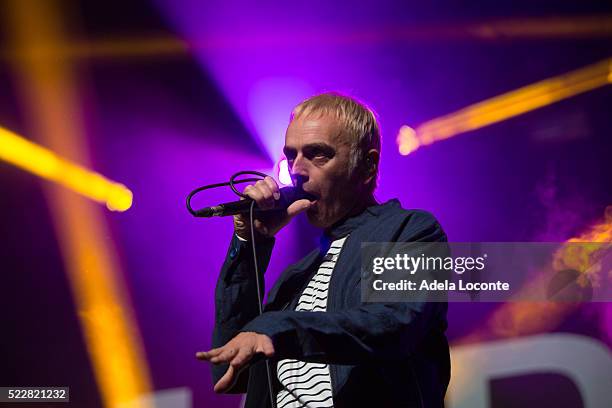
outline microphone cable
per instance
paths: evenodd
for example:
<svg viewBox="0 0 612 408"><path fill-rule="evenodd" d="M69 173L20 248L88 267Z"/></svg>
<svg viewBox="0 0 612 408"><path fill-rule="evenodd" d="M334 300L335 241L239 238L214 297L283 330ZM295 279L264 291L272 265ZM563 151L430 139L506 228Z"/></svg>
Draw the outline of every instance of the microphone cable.
<svg viewBox="0 0 612 408"><path fill-rule="evenodd" d="M239 191L235 186L235 184L247 182L259 181L268 176L267 174L261 172L255 171L241 171L236 173L231 176L229 182L225 182L206 185L201 187L197 188L190 192L186 198L186 205L187 209L193 217L198 217L197 212L192 208L191 204L191 200L194 196L202 191L206 190L225 186L229 186L235 194L243 198L249 198L247 195ZM248 178L239 180L235 180L235 178L245 174L252 175L256 175L262 178Z"/></svg>
<svg viewBox="0 0 612 408"><path fill-rule="evenodd" d="M193 196L205 190L221 187L229 185L234 193L243 198L249 198L247 195L239 191L235 186L235 184L262 180L269 175L256 171L240 171L231 176L229 182L225 182L206 185L195 189L189 193L186 199L186 205L187 209L193 216L197 217L197 212L191 207L191 200ZM251 240L255 275L258 304L258 312L260 317L263 313L263 303L260 279L263 281L264 277L259 275L258 260L255 242L254 223L254 211L255 201L253 200L250 206L249 213ZM269 359L265 359L266 369L271 406L273 408L277 407L275 396L273 392L271 368ZM262 178L249 178L238 180L234 179L242 175L255 175Z"/></svg>

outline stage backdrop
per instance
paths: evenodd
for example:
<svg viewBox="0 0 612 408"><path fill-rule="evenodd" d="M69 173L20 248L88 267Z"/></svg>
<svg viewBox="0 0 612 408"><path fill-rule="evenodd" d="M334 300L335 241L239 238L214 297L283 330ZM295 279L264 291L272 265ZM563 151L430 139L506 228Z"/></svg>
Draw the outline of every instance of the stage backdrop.
<svg viewBox="0 0 612 408"><path fill-rule="evenodd" d="M214 317L213 289L232 234L231 219L196 220L185 211L185 194L200 185L225 181L239 170L259 170L278 176L285 130L292 107L314 93L336 90L364 100L380 117L383 136L378 201L398 198L404 207L426 209L437 217L452 242L563 242L573 238L610 243L612 218L611 123L612 93L606 63L612 55L612 7L596 2L494 2L342 1L276 2L164 0L119 2L10 0L2 4L0 43L0 161L1 262L0 307L2 329L0 386L68 386L73 407L131 406L130 401L156 402L159 407L238 407L242 397L215 395L208 365L195 359L194 353L209 348ZM602 408L612 406L612 305L606 302L560 305L541 303L452 303L448 315L453 371L447 406L457 408L540 406ZM268 289L285 267L317 246L319 233L300 217L279 234L265 281ZM429 122L459 112L445 128L450 131L413 151L400 150L401 135L419 135ZM217 189L196 198L195 207L236 199L229 189ZM127 211L110 211L103 202L109 197L127 205ZM490 98L516 91L497 105ZM68 162L104 177L87 176ZM587 67L580 78L563 76ZM24 139L49 150L18 144Z"/></svg>

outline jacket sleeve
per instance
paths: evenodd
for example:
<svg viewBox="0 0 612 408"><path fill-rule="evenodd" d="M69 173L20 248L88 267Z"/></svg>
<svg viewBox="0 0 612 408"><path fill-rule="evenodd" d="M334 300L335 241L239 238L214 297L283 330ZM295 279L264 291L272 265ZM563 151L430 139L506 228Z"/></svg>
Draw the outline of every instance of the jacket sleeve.
<svg viewBox="0 0 612 408"><path fill-rule="evenodd" d="M248 323L241 331L252 331L268 335L272 340L275 347L275 358L295 358L303 361L320 362L335 364L358 364L374 360L391 360L410 356L432 329L444 330L446 326L446 314L447 304L443 302L430 302L424 301L383 303L363 303L358 307L343 310L327 312L279 311L267 312ZM433 216L425 212L417 212L407 218L398 238L397 242L446 242L447 238L441 227ZM360 284L354 289L360 292Z"/></svg>
<svg viewBox="0 0 612 408"><path fill-rule="evenodd" d="M255 318L258 314L258 307L257 286L254 267L252 245L250 241L241 241L235 234L232 239L216 285L215 296L215 323L213 331L212 344L213 348L221 347L233 338L245 324ZM257 242L256 247L258 262L259 276L262 277L269 263L275 240L271 237ZM245 393L248 377L248 370L244 370L241 374L229 393ZM228 363L218 365L211 365L214 384L221 378L228 368ZM260 287L263 298L264 282L261 278Z"/></svg>

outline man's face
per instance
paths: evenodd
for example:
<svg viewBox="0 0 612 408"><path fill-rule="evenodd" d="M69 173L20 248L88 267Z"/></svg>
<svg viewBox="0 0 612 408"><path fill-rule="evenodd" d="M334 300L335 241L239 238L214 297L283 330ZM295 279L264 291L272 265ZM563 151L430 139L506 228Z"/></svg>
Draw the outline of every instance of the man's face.
<svg viewBox="0 0 612 408"><path fill-rule="evenodd" d="M360 201L360 183L351 179L349 172L350 145L341 131L341 127L336 119L327 115L319 115L309 116L294 118L287 130L284 151L296 186L317 197L316 203L306 212L310 223L319 228L327 228L348 214Z"/></svg>

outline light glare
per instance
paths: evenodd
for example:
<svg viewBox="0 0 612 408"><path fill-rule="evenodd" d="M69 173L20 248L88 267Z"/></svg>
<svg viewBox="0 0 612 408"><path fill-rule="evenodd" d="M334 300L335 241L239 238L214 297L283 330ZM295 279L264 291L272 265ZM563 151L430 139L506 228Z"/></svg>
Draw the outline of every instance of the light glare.
<svg viewBox="0 0 612 408"><path fill-rule="evenodd" d="M278 164L278 178L281 184L288 186L288 185L292 185L292 181L290 173L288 168L288 164L287 159L281 159L281 160Z"/></svg>

